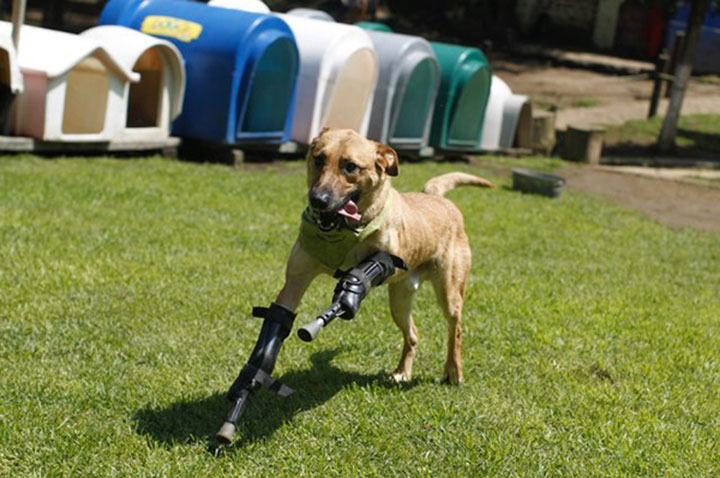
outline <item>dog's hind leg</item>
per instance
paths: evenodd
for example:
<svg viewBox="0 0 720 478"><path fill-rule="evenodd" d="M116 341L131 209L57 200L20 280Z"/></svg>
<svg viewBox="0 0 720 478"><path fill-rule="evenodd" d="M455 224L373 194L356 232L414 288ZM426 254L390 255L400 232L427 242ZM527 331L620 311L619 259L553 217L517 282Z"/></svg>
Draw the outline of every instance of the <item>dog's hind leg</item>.
<svg viewBox="0 0 720 478"><path fill-rule="evenodd" d="M389 285L389 298L391 314L395 323L400 329L403 335L403 349L399 364L391 376L392 380L398 383L410 381L412 374L412 367L417 348L418 340L417 330L413 321L411 310L414 301L414 297L419 285L419 279L416 272L413 274L409 274L407 278Z"/></svg>
<svg viewBox="0 0 720 478"><path fill-rule="evenodd" d="M462 331L462 315L465 287L468 279L470 264L470 255L468 247L466 255L462 253L461 260L455 260L449 264L445 264L445 268L440 270L432 279L438 302L442 309L447 321L448 331L447 357L445 365L444 381L456 385L462 382L462 362L461 353Z"/></svg>

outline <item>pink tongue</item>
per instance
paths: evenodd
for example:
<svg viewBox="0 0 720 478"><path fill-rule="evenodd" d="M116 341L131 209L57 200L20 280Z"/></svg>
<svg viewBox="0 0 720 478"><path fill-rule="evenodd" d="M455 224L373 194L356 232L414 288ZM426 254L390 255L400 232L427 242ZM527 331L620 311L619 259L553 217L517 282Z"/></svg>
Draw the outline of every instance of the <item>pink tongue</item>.
<svg viewBox="0 0 720 478"><path fill-rule="evenodd" d="M350 199L344 206L337 211L337 213L343 216L358 222L361 220L361 214L359 214L357 205Z"/></svg>

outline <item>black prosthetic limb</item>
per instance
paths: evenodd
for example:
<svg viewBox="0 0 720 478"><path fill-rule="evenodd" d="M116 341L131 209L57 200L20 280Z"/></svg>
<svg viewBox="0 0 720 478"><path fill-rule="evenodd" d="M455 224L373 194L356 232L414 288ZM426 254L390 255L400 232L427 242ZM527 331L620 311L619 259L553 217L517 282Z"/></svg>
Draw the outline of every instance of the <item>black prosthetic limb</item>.
<svg viewBox="0 0 720 478"><path fill-rule="evenodd" d="M224 443L230 443L233 438L238 420L246 407L249 397L260 387L265 386L282 396L288 396L294 391L282 384L271 376L279 353L283 343L291 331L296 314L292 311L276 303L271 303L270 308L253 307L253 316L264 319L260 333L249 360L242 368L238 376L227 393L228 399L234 404L225 422L216 435L217 439Z"/></svg>
<svg viewBox="0 0 720 478"><path fill-rule="evenodd" d="M359 310L362 302L369 292L371 288L380 285L395 273L397 268L407 270L407 266L402 259L384 252L377 252L364 260L357 266L347 272L337 271L335 277L340 279L334 290L332 305L314 321L300 328L297 333L301 339L308 342L312 341L319 333L322 328L333 320L338 317L349 320L355 317Z"/></svg>

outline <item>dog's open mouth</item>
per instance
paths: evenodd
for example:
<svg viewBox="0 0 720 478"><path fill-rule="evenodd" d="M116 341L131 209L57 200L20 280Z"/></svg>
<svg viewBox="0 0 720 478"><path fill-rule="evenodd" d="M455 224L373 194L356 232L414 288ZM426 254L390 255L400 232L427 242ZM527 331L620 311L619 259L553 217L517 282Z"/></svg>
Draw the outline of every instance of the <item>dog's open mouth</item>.
<svg viewBox="0 0 720 478"><path fill-rule="evenodd" d="M339 207L335 209L335 213L338 215L354 221L358 222L362 219L362 215L359 211L357 204L360 198L360 192L355 192L347 197L345 201L341 203Z"/></svg>
<svg viewBox="0 0 720 478"><path fill-rule="evenodd" d="M340 216L352 221L361 222L362 216L357 205L360 195L359 193L354 193L348 197L336 208L326 212L319 212L318 216L320 228L327 229L335 227Z"/></svg>
<svg viewBox="0 0 720 478"><path fill-rule="evenodd" d="M344 217L352 220L358 222L362 219L362 215L359 213L358 206L352 198L349 198L340 208L336 210L337 214Z"/></svg>

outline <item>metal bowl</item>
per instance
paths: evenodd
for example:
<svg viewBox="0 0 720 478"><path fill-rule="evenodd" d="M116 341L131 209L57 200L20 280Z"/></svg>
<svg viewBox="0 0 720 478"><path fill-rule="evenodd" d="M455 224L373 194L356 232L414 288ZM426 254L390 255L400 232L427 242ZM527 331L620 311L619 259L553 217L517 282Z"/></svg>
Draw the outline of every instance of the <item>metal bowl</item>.
<svg viewBox="0 0 720 478"><path fill-rule="evenodd" d="M517 168L512 170L513 185L513 189L526 193L538 194L544 196L552 198L559 198L562 194L565 188L566 180L559 176L548 174L533 170Z"/></svg>

